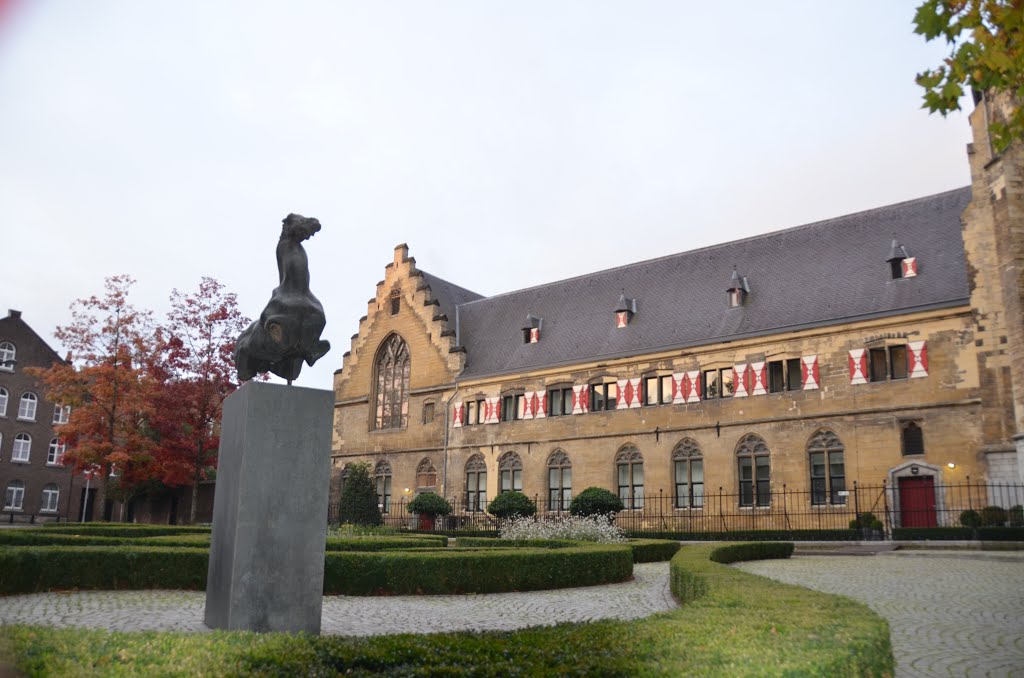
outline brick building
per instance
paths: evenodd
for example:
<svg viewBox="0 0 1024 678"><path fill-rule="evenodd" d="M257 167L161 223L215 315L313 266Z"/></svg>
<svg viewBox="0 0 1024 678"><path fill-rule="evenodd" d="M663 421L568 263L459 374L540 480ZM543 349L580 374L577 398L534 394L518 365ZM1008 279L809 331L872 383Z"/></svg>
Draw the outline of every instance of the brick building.
<svg viewBox="0 0 1024 678"><path fill-rule="evenodd" d="M26 367L47 368L62 359L21 317L21 311L10 310L5 318L0 319L0 484L5 492L1 521L6 522L26 522L80 520L84 508L86 520L99 515L100 511L96 506L97 492L94 485L89 492L89 506L83 507L86 479L71 476L70 470L61 464L63 446L53 427L67 420L68 410L44 399L45 388L39 381L25 372Z"/></svg>
<svg viewBox="0 0 1024 678"><path fill-rule="evenodd" d="M780 494L818 515L849 513L853 483L887 488L873 500L893 509L893 525L912 523L899 515L913 502L928 525L950 500L943 487L984 482L977 503L1006 502L987 485L1021 483L1024 448L1024 337L1021 307L1024 284L1024 150L1018 146L997 157L988 142L987 123L1007 103L980 99L971 119L975 142L968 147L972 186L868 211L485 298L419 269L404 244L397 247L334 381L336 400L332 492L336 499L347 463L367 460L373 467L382 506L429 489L447 495L469 512L505 489L523 490L553 511L584 487L595 485L616 491L634 513L650 512L654 497L677 513L706 514L707 497L731 504L730 516L776 516Z"/></svg>

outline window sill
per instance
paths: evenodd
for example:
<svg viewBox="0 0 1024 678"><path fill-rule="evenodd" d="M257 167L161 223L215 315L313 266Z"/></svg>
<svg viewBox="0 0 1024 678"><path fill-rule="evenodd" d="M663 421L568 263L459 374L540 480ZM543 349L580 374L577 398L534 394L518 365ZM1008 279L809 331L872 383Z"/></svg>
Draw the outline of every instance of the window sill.
<svg viewBox="0 0 1024 678"><path fill-rule="evenodd" d="M843 503L828 503L826 504L811 504L810 507L811 510L821 510L843 508L847 508L849 504Z"/></svg>
<svg viewBox="0 0 1024 678"><path fill-rule="evenodd" d="M14 459L12 458L10 463L29 465L30 463L30 459Z"/></svg>
<svg viewBox="0 0 1024 678"><path fill-rule="evenodd" d="M58 509L40 509L40 513L50 514L54 514L58 513Z"/></svg>
<svg viewBox="0 0 1024 678"><path fill-rule="evenodd" d="M679 512L702 512L704 507L674 507L672 511Z"/></svg>
<svg viewBox="0 0 1024 678"><path fill-rule="evenodd" d="M46 465L48 467L60 468L64 468L64 465L60 463L55 463L47 462Z"/></svg>
<svg viewBox="0 0 1024 678"><path fill-rule="evenodd" d="M26 422L35 423L37 420L34 418L29 418L17 417L17 421L22 422Z"/></svg>
<svg viewBox="0 0 1024 678"><path fill-rule="evenodd" d="M15 512L19 513L23 512L23 509L19 507L13 507L5 506L2 511L9 512Z"/></svg>
<svg viewBox="0 0 1024 678"><path fill-rule="evenodd" d="M742 511L747 510L745 511L762 510L771 510L772 506L739 506L738 509Z"/></svg>

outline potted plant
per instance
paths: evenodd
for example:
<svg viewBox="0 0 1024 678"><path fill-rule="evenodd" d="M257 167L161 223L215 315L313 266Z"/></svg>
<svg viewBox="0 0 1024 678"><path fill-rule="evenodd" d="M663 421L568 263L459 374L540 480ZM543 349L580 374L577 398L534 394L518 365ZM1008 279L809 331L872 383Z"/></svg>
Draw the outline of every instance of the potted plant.
<svg viewBox="0 0 1024 678"><path fill-rule="evenodd" d="M408 510L412 513L418 514L419 518L419 530L434 530L437 515L449 515L452 510L450 503L444 498L432 492L426 492L415 497L408 505Z"/></svg>
<svg viewBox="0 0 1024 678"><path fill-rule="evenodd" d="M863 540L881 540L884 536L884 524L872 513L866 512L861 514L856 518L850 521L849 525L850 529L859 531L860 535Z"/></svg>

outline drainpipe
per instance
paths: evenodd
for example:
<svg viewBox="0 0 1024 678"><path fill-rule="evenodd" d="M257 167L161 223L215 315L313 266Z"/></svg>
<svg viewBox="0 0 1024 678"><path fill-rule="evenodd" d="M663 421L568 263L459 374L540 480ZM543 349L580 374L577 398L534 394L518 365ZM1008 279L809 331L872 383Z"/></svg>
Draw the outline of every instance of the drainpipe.
<svg viewBox="0 0 1024 678"><path fill-rule="evenodd" d="M447 493L448 488L447 483L448 456L449 433L451 405L453 401L457 397L459 390L459 386L457 378L455 381L455 390L453 394L446 402L445 417L444 444L443 449L442 496Z"/></svg>

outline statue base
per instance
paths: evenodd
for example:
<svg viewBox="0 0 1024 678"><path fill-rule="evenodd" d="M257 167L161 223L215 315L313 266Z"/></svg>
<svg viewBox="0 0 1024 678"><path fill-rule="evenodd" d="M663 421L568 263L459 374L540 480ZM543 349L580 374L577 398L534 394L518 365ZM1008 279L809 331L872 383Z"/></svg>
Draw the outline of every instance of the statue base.
<svg viewBox="0 0 1024 678"><path fill-rule="evenodd" d="M204 621L212 629L320 633L334 392L248 381L224 401Z"/></svg>

